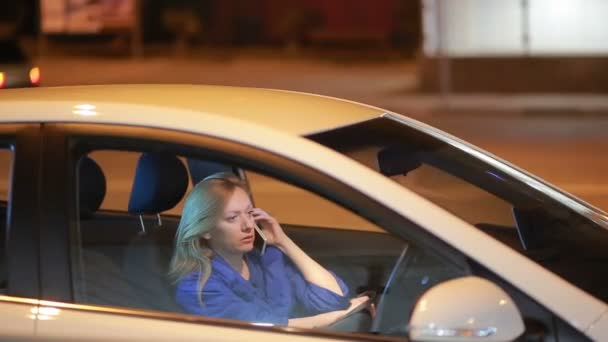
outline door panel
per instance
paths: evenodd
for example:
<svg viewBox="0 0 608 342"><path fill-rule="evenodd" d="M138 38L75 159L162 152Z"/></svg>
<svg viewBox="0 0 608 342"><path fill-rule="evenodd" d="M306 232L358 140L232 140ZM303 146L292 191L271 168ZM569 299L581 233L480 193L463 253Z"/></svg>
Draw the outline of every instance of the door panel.
<svg viewBox="0 0 608 342"><path fill-rule="evenodd" d="M173 320L169 317L157 319L150 317L111 313L93 312L78 310L73 310L52 306L44 306L57 314L56 318L37 322L37 336L45 340L104 341L215 341L253 341L282 342L287 340L295 342L358 341L383 340L377 338L362 336L354 336L350 338L319 332L301 331L291 331L287 329L271 329L246 325L241 323L207 322L196 322L196 318L188 318L182 317L182 321Z"/></svg>
<svg viewBox="0 0 608 342"><path fill-rule="evenodd" d="M0 296L0 316L2 320L2 330L0 334L0 339L5 340L30 339L34 334L37 316L35 313L37 309L37 305L33 303L28 303L24 301L20 303L18 299L8 297Z"/></svg>

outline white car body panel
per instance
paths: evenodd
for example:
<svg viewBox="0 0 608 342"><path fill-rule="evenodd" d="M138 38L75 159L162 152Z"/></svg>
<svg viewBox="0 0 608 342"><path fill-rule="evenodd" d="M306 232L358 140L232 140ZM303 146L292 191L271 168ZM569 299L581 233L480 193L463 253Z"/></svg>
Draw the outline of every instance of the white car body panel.
<svg viewBox="0 0 608 342"><path fill-rule="evenodd" d="M322 96L286 91L264 89L182 85L120 85L112 86L61 87L30 89L10 89L0 93L0 106L7 102L18 102L23 101L29 103L50 101L46 109L52 108L55 104L73 106L80 104L89 104L97 106L104 104L143 105L166 109L165 114L157 123L162 125L165 121L181 120L174 115L167 115L169 111L177 109L215 114L254 122L296 135L309 134L314 132L346 125L376 117L383 113L382 109L345 100ZM128 117L136 122L149 115L144 111L131 113ZM35 113L39 117L52 118L43 111ZM88 121L78 116L70 118L76 121ZM107 114L104 120L111 120L112 115ZM71 108L65 113L71 113Z"/></svg>
<svg viewBox="0 0 608 342"><path fill-rule="evenodd" d="M88 101L85 108L82 101L38 100L34 91L29 96L15 96L16 100L12 102L11 97L0 97L0 110L3 114L0 122L63 122L117 124L162 128L213 136L254 146L286 157L312 167L347 184L414 222L502 277L569 323L593 339L594 331L605 332L608 326L607 319L597 321L607 309L607 305L534 263L455 216L440 208L427 200L348 158L313 142L293 136L304 132L293 123L268 124L269 128L256 123L262 114L249 121L247 114L248 108L242 108L242 115L223 115L220 107L211 112L187 110L160 106ZM366 106L365 113L341 118L338 123L343 125L363 120L372 113ZM165 331L158 330L150 333L157 336L164 334L165 340L174 334L176 328L167 326ZM330 124L324 128L316 122L308 127L314 131L333 128ZM294 99L293 108L299 107L298 94L288 93ZM289 134L279 130L284 125ZM290 117L291 121L298 122L298 117ZM310 97L305 95L304 102L309 101ZM76 325L70 323L70 330ZM595 329L589 330L593 323ZM64 95L71 91L66 89Z"/></svg>
<svg viewBox="0 0 608 342"><path fill-rule="evenodd" d="M608 309L598 320L591 325L586 334L596 341L608 341Z"/></svg>
<svg viewBox="0 0 608 342"><path fill-rule="evenodd" d="M221 326L221 324L195 324L185 321L181 322L177 321L158 319L150 320L149 318L108 313L101 313L75 310L56 305L52 302L41 301L41 307L59 308L58 314L52 319L38 321L36 336L41 338L55 340L92 341L195 341L209 341L226 342L249 341L281 342L286 340L286 334L255 327L247 329L247 323ZM295 342L322 341L338 341L335 338L289 334L288 339Z"/></svg>
<svg viewBox="0 0 608 342"><path fill-rule="evenodd" d="M36 301L10 297L0 295L0 316L2 320L2 336L8 339L14 338L34 337L36 321L33 315L37 306L34 304Z"/></svg>
<svg viewBox="0 0 608 342"><path fill-rule="evenodd" d="M181 321L166 319L157 319L151 320L143 316L131 316L117 313L89 311L82 306L4 296L0 296L0 317L2 317L2 338L8 340L12 338L21 340L94 341L169 341L173 340L186 341L207 341L230 342L249 340L263 340L269 342L285 341L286 334L281 332L271 332L267 329L262 329L255 327L248 329L248 324L231 322L227 324L218 323L204 324L193 324L187 320ZM289 340L298 342L317 341L339 341L340 339L330 337L289 334Z"/></svg>

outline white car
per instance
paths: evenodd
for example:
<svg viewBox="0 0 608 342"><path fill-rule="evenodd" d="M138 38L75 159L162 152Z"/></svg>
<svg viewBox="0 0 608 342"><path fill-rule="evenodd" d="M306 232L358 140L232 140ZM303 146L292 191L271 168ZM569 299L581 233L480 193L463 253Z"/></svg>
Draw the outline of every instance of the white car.
<svg viewBox="0 0 608 342"><path fill-rule="evenodd" d="M521 339L554 341L585 340L608 340L608 230L608 214L465 142L418 121L374 107L332 98L277 90L168 85L130 86L125 85L4 90L0 95L0 187L1 205L0 336L4 339L42 340L49 339L143 341L191 340L216 341L264 340L269 341L376 340L495 341ZM229 169L248 181L255 204L276 217L291 237L310 255L345 280L351 295L365 291L375 291L375 315L363 311L320 329L298 329L188 315L174 303L174 291L165 274L183 197L192 184L211 172Z"/></svg>
<svg viewBox="0 0 608 342"><path fill-rule="evenodd" d="M17 40L11 39L4 39L0 38L0 89L8 88L29 87L34 87L39 86L41 79L41 75L40 68L34 65L30 59L22 49Z"/></svg>

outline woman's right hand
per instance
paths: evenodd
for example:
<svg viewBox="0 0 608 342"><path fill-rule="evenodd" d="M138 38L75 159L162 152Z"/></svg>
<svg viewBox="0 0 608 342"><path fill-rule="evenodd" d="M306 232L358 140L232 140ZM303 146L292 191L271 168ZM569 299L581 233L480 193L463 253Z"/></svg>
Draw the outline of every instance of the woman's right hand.
<svg viewBox="0 0 608 342"><path fill-rule="evenodd" d="M272 245L282 248L284 244L288 238L284 232L282 228L276 219L262 209L258 208L251 209L252 216L256 224L258 224L263 230L267 239L267 244Z"/></svg>

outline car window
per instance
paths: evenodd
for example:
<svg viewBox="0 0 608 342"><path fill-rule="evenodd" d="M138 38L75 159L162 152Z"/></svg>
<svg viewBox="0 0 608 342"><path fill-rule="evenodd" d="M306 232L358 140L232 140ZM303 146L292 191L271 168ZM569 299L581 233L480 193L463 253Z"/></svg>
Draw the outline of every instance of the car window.
<svg viewBox="0 0 608 342"><path fill-rule="evenodd" d="M246 179L256 207L260 207L277 219L290 238L315 260L341 280L351 297L366 291L376 294L378 319L372 319L369 314L362 314L355 320L341 321L322 329L407 336L407 320L418 298L433 285L469 274L468 269L453 261L444 259L411 239L390 233L382 227L312 191L280 179L277 175L269 175L242 165L171 152L135 150L130 145L130 150L93 149L77 159L79 215L76 238L71 242L76 249L72 267L74 274L74 301L78 303L151 310L163 312L196 314L177 299L179 284L169 278L169 262L175 250L175 238L185 195L203 176L199 165L232 172ZM155 185L153 171L141 172L140 167L148 157L170 158L172 164L161 172L169 185L158 193L170 193L175 184L182 184L180 173L169 170L174 167L185 170L186 184L177 191L180 195L170 207L157 213L152 210L140 213L141 207L163 205L163 199L147 202L141 195ZM300 315L310 309L299 307ZM146 181L138 184L138 177L143 176Z"/></svg>
<svg viewBox="0 0 608 342"><path fill-rule="evenodd" d="M0 39L0 64L24 63L27 59L21 48L16 40L12 40Z"/></svg>
<svg viewBox="0 0 608 342"><path fill-rule="evenodd" d="M369 222L328 200L305 190L259 173L248 171L247 176L256 205L265 208L270 212L280 214L281 222L297 225L305 226L378 232L385 232L383 229Z"/></svg>
<svg viewBox="0 0 608 342"><path fill-rule="evenodd" d="M608 301L608 279L601 271L608 260L608 229L575 211L564 203L557 201L533 186L504 172L474 155L428 134L386 118L383 118L315 135L312 139L345 154L449 211L525 256L603 301Z"/></svg>
<svg viewBox="0 0 608 342"><path fill-rule="evenodd" d="M106 179L106 192L100 207L101 210L109 210L124 211L128 206L133 181L135 174L137 162L142 152L123 151L97 150L90 153L89 157L96 161L102 168ZM183 197L177 205L163 213L165 214L180 215L183 204ZM192 188L191 181L188 185L188 189ZM181 158L182 163L186 163L185 159Z"/></svg>
<svg viewBox="0 0 608 342"><path fill-rule="evenodd" d="M405 175L397 175L390 177L403 186L430 200L450 212L455 213L466 221L473 224L482 223L512 228L515 224L511 212L511 204L484 190L431 165L423 165Z"/></svg>
<svg viewBox="0 0 608 342"><path fill-rule="evenodd" d="M7 262L6 253L7 233L8 232L7 225L7 215L9 196L8 197L10 183L13 155L11 149L0 145L0 294L5 294L7 289L8 274L7 273Z"/></svg>

